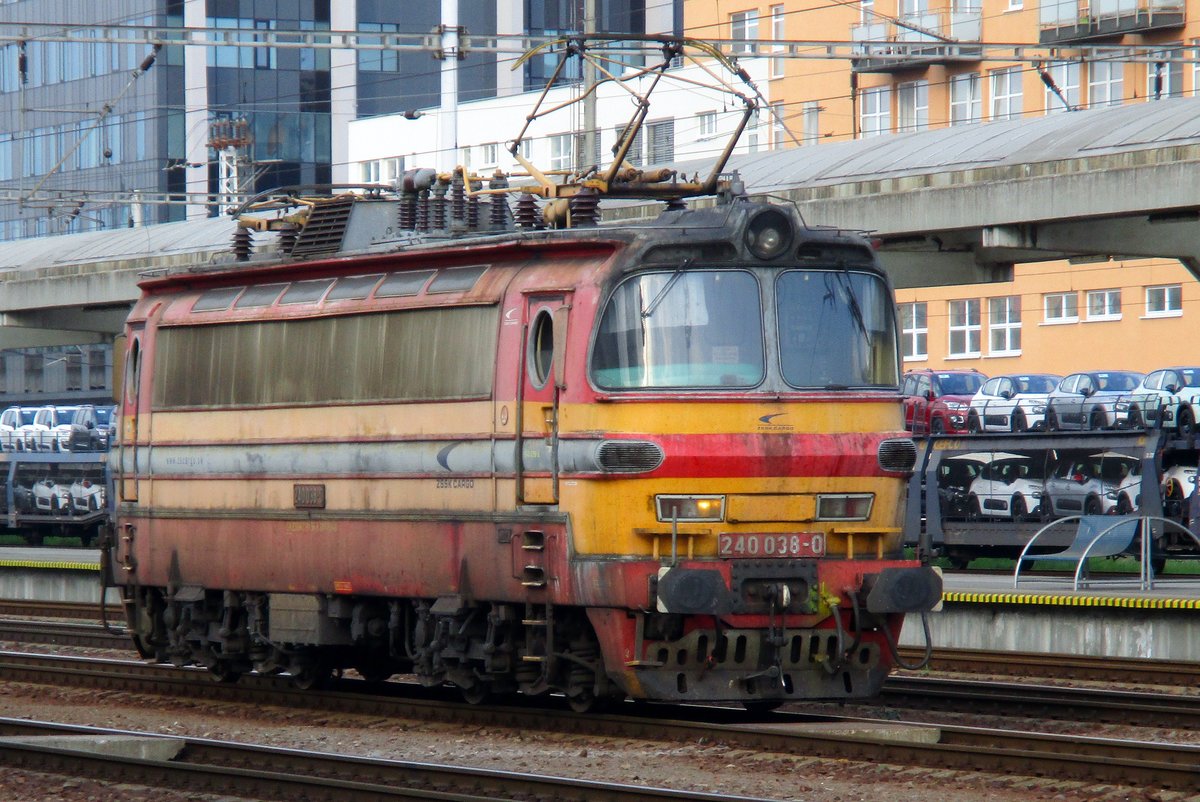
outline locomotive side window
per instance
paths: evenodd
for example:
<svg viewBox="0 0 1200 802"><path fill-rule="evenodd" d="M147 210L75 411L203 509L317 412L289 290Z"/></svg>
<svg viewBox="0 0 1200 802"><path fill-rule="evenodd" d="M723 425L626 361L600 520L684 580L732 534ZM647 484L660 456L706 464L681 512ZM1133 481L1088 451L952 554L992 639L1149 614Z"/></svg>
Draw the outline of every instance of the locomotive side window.
<svg viewBox="0 0 1200 802"><path fill-rule="evenodd" d="M244 288L239 286L234 288L223 288L211 290L203 293L193 306L192 311L196 312L205 311L218 311L228 309L233 301Z"/></svg>
<svg viewBox="0 0 1200 802"><path fill-rule="evenodd" d="M604 310L594 348L591 370L596 385L607 389L753 387L764 381L764 343L759 286L753 275L742 271L677 271L669 273L649 273L630 278L617 288Z"/></svg>
<svg viewBox="0 0 1200 802"><path fill-rule="evenodd" d="M290 285L280 301L280 305L285 305L316 302L321 298L332 283L332 280L312 280L296 282Z"/></svg>
<svg viewBox="0 0 1200 802"><path fill-rule="evenodd" d="M553 320L551 312L545 308L538 312L534 322L529 340L529 352L527 357L531 382L539 389L544 387L552 372L554 348L554 339Z"/></svg>
<svg viewBox="0 0 1200 802"><path fill-rule="evenodd" d="M326 297L326 301L361 299L367 298L371 291L383 276L380 274L361 276L351 276L338 279L335 285Z"/></svg>
<svg viewBox="0 0 1200 802"><path fill-rule="evenodd" d="M897 386L899 382L897 343L894 312L887 286L875 275L841 270L790 270L779 276L776 289L780 360L784 379L792 387L838 389L868 386Z"/></svg>
<svg viewBox="0 0 1200 802"><path fill-rule="evenodd" d="M283 284L267 285L248 288L237 300L234 305L235 308L267 307L271 305L287 285Z"/></svg>
<svg viewBox="0 0 1200 802"><path fill-rule="evenodd" d="M426 271L390 274L379 287L375 294L375 298L412 296L418 294L425 283L435 271L425 270Z"/></svg>
<svg viewBox="0 0 1200 802"><path fill-rule="evenodd" d="M453 268L440 270L429 286L427 293L465 292L471 289L487 269L487 266L472 266L470 267Z"/></svg>
<svg viewBox="0 0 1200 802"><path fill-rule="evenodd" d="M494 305L412 310L366 315L159 328L153 405L158 409L289 404L312 404L386 400L445 400L488 397L492 390L498 315Z"/></svg>

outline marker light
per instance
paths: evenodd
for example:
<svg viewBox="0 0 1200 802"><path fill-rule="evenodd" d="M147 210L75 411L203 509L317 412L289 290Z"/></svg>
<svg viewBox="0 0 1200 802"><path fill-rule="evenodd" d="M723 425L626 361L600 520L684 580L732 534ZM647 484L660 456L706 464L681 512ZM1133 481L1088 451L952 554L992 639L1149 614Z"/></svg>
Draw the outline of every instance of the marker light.
<svg viewBox="0 0 1200 802"><path fill-rule="evenodd" d="M767 209L756 215L750 222L746 229L745 238L746 245L753 255L764 260L774 259L787 250L791 243L793 235L791 222L787 215L777 209Z"/></svg>
<svg viewBox="0 0 1200 802"><path fill-rule="evenodd" d="M821 494L817 496L816 516L817 520L865 520L869 518L875 495L869 494L847 494L829 495Z"/></svg>
<svg viewBox="0 0 1200 802"><path fill-rule="evenodd" d="M681 521L702 521L716 522L724 520L724 496L716 495L656 495L655 499L658 522Z"/></svg>

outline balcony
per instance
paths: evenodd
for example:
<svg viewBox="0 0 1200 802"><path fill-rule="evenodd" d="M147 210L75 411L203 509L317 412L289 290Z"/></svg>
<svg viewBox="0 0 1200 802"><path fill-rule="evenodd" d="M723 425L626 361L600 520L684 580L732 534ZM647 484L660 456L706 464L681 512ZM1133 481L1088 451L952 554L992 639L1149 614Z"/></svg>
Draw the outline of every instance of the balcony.
<svg viewBox="0 0 1200 802"><path fill-rule="evenodd" d="M893 73L940 64L944 65L979 61L981 57L981 9L951 11L942 9L904 16L898 21L884 21L854 26L852 33L854 48L853 71L865 73Z"/></svg>
<svg viewBox="0 0 1200 802"><path fill-rule="evenodd" d="M1039 24L1039 44L1053 44L1077 42L1121 36L1125 34L1180 28L1186 23L1184 0L1041 0Z"/></svg>

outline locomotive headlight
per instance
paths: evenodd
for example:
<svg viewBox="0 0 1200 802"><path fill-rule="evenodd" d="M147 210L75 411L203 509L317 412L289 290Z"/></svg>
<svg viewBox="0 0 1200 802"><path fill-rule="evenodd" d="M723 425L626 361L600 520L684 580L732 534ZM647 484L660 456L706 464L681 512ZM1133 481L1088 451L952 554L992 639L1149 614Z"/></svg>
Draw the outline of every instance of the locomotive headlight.
<svg viewBox="0 0 1200 802"><path fill-rule="evenodd" d="M718 522L724 520L724 496L716 495L655 495L657 520L661 522L680 521L699 521Z"/></svg>
<svg viewBox="0 0 1200 802"><path fill-rule="evenodd" d="M874 494L818 494L816 501L816 520L865 520L869 518L873 504Z"/></svg>
<svg viewBox="0 0 1200 802"><path fill-rule="evenodd" d="M755 257L765 260L776 258L789 248L793 235L792 224L787 215L777 209L768 209L759 213L750 221L745 234L745 244Z"/></svg>

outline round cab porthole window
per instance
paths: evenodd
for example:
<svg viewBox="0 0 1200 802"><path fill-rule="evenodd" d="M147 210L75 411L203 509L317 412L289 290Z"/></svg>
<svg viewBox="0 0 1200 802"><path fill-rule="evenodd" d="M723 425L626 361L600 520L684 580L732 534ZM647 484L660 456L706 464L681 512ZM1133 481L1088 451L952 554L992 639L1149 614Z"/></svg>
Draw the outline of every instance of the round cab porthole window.
<svg viewBox="0 0 1200 802"><path fill-rule="evenodd" d="M536 314L529 343L529 366L531 382L539 388L544 387L552 371L554 347L554 341L553 320L550 311L543 309Z"/></svg>

